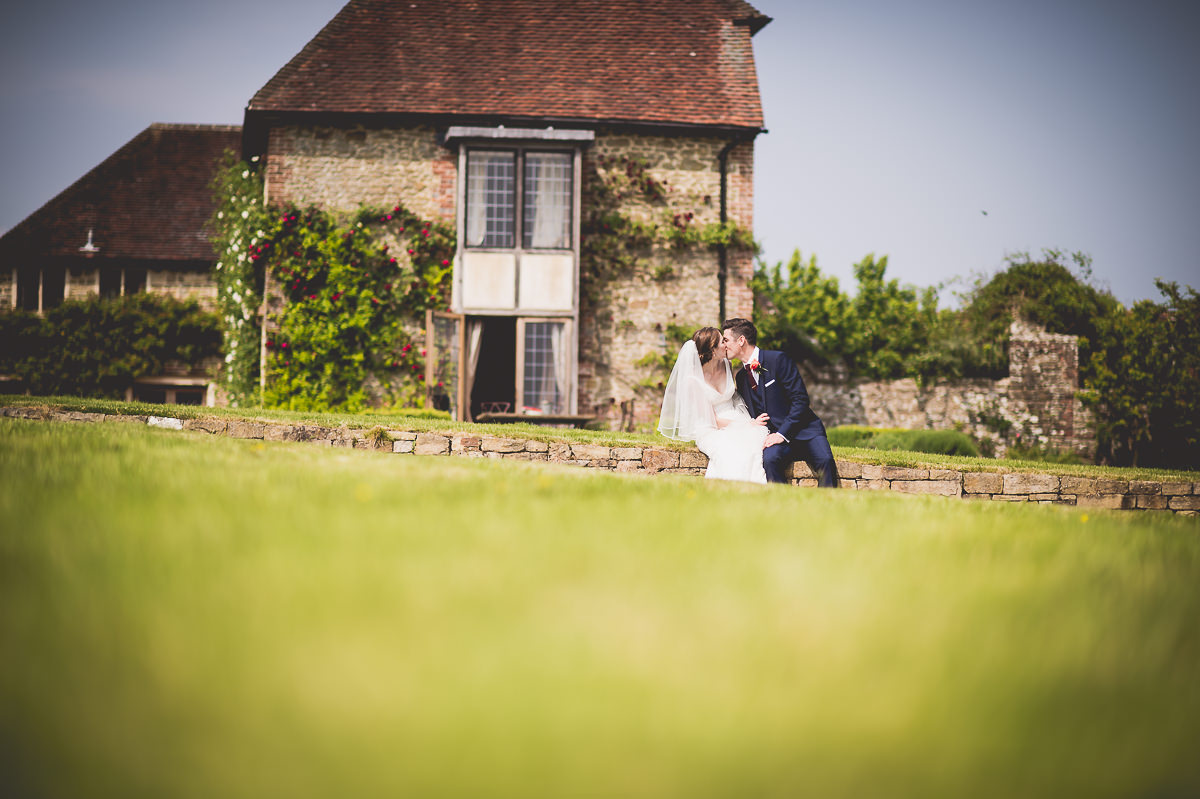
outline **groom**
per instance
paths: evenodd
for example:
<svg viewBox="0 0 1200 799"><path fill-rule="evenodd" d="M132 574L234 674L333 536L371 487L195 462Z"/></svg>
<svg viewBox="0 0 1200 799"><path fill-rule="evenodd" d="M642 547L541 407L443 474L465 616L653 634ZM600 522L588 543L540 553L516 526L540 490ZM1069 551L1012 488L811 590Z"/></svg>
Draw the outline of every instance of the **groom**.
<svg viewBox="0 0 1200 799"><path fill-rule="evenodd" d="M770 432L764 442L763 463L768 482L787 483L792 462L800 458L807 462L821 487L838 487L838 473L823 423L811 408L805 384L795 365L787 355L778 351L762 351L757 346L757 330L750 320L736 318L724 321L722 339L729 357L739 359L743 365L736 375L736 384L753 417L765 412L770 418L768 426Z"/></svg>

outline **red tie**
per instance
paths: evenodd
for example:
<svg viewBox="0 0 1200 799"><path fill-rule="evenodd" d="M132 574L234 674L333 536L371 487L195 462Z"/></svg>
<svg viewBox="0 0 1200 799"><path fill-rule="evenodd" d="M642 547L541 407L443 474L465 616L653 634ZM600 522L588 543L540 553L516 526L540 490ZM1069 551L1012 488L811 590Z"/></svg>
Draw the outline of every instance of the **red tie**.
<svg viewBox="0 0 1200 799"><path fill-rule="evenodd" d="M758 387L754 377L753 373L749 364L746 364L744 367L749 384L752 390L756 391Z"/></svg>

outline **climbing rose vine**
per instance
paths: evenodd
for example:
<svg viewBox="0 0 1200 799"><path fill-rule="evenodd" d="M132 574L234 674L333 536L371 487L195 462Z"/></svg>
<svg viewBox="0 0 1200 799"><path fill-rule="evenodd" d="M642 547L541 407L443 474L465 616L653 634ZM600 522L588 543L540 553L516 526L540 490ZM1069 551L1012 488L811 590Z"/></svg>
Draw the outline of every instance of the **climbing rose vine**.
<svg viewBox="0 0 1200 799"><path fill-rule="evenodd" d="M261 298L264 284L269 298L266 349L266 387L261 400L267 406L306 410L360 410L368 404L368 388L376 401L393 406L418 406L424 399L424 355L419 342L426 310L448 308L455 241L450 227L422 218L398 204L389 209L363 208L349 216L338 216L318 208L289 206L264 210L261 216L237 214L225 249L235 241L257 288L256 301ZM256 374L260 351L256 332L252 354L244 343L230 335L227 362L234 374ZM220 290L226 303L246 301L238 286L218 271ZM252 169L231 165L226 176L234 182L253 179ZM258 201L249 208L262 209L260 183ZM261 221L250 229L251 219Z"/></svg>

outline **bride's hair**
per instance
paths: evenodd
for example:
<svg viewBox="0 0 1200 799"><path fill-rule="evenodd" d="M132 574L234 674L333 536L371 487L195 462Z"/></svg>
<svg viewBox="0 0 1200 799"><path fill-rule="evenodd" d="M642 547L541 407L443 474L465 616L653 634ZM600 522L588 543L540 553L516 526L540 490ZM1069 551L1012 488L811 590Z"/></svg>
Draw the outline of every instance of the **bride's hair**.
<svg viewBox="0 0 1200 799"><path fill-rule="evenodd" d="M722 339L722 335L721 331L713 327L703 327L695 332L692 339L696 346L700 361L702 365L712 359L714 351Z"/></svg>

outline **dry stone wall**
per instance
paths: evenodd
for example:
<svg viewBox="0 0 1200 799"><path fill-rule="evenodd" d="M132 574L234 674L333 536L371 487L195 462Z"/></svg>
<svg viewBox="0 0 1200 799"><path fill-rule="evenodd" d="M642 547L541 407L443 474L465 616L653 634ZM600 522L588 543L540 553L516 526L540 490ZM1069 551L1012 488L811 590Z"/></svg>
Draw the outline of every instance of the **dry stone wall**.
<svg viewBox="0 0 1200 799"><path fill-rule="evenodd" d="M63 411L34 407L0 407L0 417L79 423L116 422L146 424L158 428L195 431L244 439L310 443L315 445L423 456L453 456L553 463L622 473L703 475L708 463L705 455L696 450L549 442L517 436L501 436L476 433L387 430L375 435L363 429L208 418L186 419L152 416L125 416ZM1009 471L976 472L953 469L894 467L837 459L842 489L889 490L900 493L982 500L1070 505L1088 508L1160 511L1200 517L1200 483L1185 481L1124 480ZM805 463L796 463L790 481L795 486L816 487L816 480Z"/></svg>
<svg viewBox="0 0 1200 799"><path fill-rule="evenodd" d="M833 370L805 374L814 408L828 426L845 425L913 429L960 429L980 440L991 439L999 457L1014 443L1072 451L1088 459L1095 450L1095 434L1092 417L1078 398L1078 349L1075 337L1048 333L1037 327L1015 321L1010 329L1010 376L999 380L978 379L950 381L922 385L911 379L880 381L847 378Z"/></svg>

